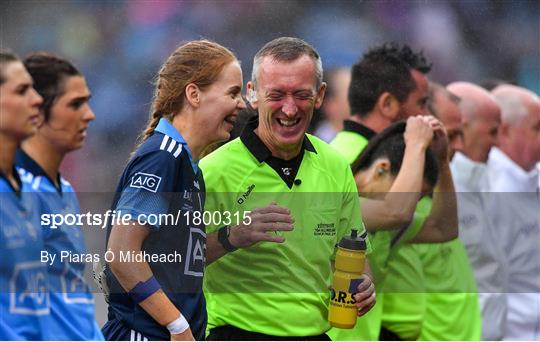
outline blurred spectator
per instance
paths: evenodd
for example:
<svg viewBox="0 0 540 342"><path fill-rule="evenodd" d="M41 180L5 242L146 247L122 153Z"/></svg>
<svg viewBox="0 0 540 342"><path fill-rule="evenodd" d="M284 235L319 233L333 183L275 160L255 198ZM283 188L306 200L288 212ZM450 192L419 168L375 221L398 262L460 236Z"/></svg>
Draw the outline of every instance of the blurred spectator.
<svg viewBox="0 0 540 342"><path fill-rule="evenodd" d="M349 68L336 68L325 71L324 76L327 86L324 101L320 112L324 116L314 133L318 137L327 142L331 141L339 131L343 130L343 121L350 117L350 110L347 97L351 76L351 72Z"/></svg>
<svg viewBox="0 0 540 342"><path fill-rule="evenodd" d="M366 47L383 41L394 40L422 45L437 62L437 68L433 70L434 78L443 80L460 79L479 80L491 77L516 81L540 92L539 51L538 18L540 14L540 3L533 1L511 2L492 2L484 0L469 2L400 3L374 2L264 1L159 2L131 1L100 2L90 1L64 2L43 2L37 7L32 2L14 1L3 3L0 19L3 24L2 43L23 55L29 51L46 50L61 53L81 67L96 98L92 103L98 117L97 124L90 130L87 150L68 157L63 168L79 191L110 191L127 160L133 144L132 138L142 129L141 123L146 119L151 99L151 80L159 62L181 41L205 37L230 45L244 63L244 70L251 68L251 57L259 45L279 34L304 37L318 47L328 68L351 64ZM303 17L311 20L297 20Z"/></svg>
<svg viewBox="0 0 540 342"><path fill-rule="evenodd" d="M499 79L491 78L487 78L479 83L479 86L489 91L491 91L499 85L508 84L509 82Z"/></svg>

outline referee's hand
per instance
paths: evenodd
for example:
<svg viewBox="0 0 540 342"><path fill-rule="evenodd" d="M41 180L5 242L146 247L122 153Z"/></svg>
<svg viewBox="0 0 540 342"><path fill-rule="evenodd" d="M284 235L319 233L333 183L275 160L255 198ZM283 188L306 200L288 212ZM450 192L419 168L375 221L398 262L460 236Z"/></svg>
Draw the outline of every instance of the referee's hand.
<svg viewBox="0 0 540 342"><path fill-rule="evenodd" d="M293 230L293 226L294 220L291 215L289 209L277 205L273 203L265 207L253 210L249 215L251 223L247 224L240 224L231 228L229 238L230 243L237 248L242 248L249 247L259 242L263 241L281 243L285 242L285 237L275 234L275 232L284 231L289 231Z"/></svg>
<svg viewBox="0 0 540 342"><path fill-rule="evenodd" d="M374 306L376 302L375 298L376 296L375 287L370 277L366 274L363 275L364 280L358 285L357 292L354 296L358 310L358 316L363 316Z"/></svg>

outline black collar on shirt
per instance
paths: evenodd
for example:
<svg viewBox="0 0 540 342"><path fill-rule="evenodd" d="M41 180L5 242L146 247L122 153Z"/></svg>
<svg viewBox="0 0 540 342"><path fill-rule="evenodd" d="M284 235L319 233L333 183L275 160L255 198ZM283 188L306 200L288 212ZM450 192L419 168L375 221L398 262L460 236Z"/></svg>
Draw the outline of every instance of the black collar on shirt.
<svg viewBox="0 0 540 342"><path fill-rule="evenodd" d="M0 172L0 178L4 178L6 181L6 182L14 192L18 195L20 195L20 193L22 190L22 182L20 178L19 174L14 165L12 169L13 176L18 186L18 190L14 188L12 183L9 180L5 174L1 171Z"/></svg>
<svg viewBox="0 0 540 342"><path fill-rule="evenodd" d="M269 148L264 144L257 134L255 134L255 130L259 125L259 119L258 115L249 119L240 136L240 139L257 160L261 163L268 160L272 155ZM302 143L302 151L307 150L314 153L317 153L317 151L313 145L304 133L304 140Z"/></svg>
<svg viewBox="0 0 540 342"><path fill-rule="evenodd" d="M22 149L18 149L16 153L16 159L15 164L21 167L32 174L34 176L42 176L48 179L53 186L55 184L38 163L34 160ZM61 178L59 172L57 178L58 187L54 186L60 195L62 193L61 184Z"/></svg>
<svg viewBox="0 0 540 342"><path fill-rule="evenodd" d="M250 118L242 132L240 138L242 142L248 149L251 153L260 163L265 162L277 172L278 174L288 186L290 189L295 183L295 178L306 150L310 152L317 153L315 148L305 134L304 137L301 150L299 155L290 160L285 160L272 156L271 152L269 149L255 133L254 131L258 126L258 116L254 116L256 117Z"/></svg>
<svg viewBox="0 0 540 342"><path fill-rule="evenodd" d="M371 140L376 134L376 132L364 125L351 120L345 120L344 123L344 131L354 132L359 134L363 136L368 140Z"/></svg>

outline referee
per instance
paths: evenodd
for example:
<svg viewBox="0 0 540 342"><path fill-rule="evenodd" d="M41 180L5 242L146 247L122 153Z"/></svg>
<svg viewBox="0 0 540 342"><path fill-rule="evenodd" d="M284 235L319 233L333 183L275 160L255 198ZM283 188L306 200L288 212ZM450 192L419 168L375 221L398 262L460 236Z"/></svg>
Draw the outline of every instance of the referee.
<svg viewBox="0 0 540 342"><path fill-rule="evenodd" d="M252 81L248 83L248 98L259 114L247 124L241 136L213 152L200 162L206 178L208 195L206 210L240 212L254 211L257 217L260 209L273 201L287 208L294 220L294 230L274 232L275 222L269 221L266 225L269 236L281 244L264 242L236 251L246 243L237 237L240 230L250 228L209 226L208 231L218 231L219 242L230 253L208 266L205 277L205 293L208 303L209 322L209 340L263 340L298 339L327 340L329 295L328 286L332 280L331 260L337 243L354 228L365 235L360 215L358 195L350 167L325 142L306 134L314 109L321 106L326 85L322 81L322 64L319 56L312 46L297 38L278 38L266 44L255 56L252 77ZM368 275L355 294L359 315L365 314L374 304L374 288Z"/></svg>
<svg viewBox="0 0 540 342"><path fill-rule="evenodd" d="M403 210L403 204L385 206L386 215L382 216L379 225L391 223L395 228L408 227L402 235L397 235L392 245L383 289L379 291L382 298L382 312L377 318L373 315L360 319L355 331L333 330L332 337L338 339L356 338L389 340L396 339L417 339L421 332L425 309L425 290L422 263L413 245L403 242L434 242L447 241L457 235L457 224L455 198L447 202L448 198L441 193L453 194L453 187L444 145L447 139L442 129L438 129L439 133L434 139L433 148L439 158L439 179L433 201L425 197L403 217L400 221L390 219ZM367 52L359 62L353 66L349 96L350 109L353 114L350 120L345 122L343 131L330 143L351 163L360 155L372 137L400 119L425 114L428 97L428 81L425 75L430 71L431 65L421 52L416 52L406 45L401 45L392 43L375 47ZM380 333L372 329L377 326L378 320L381 326ZM368 229L375 230L368 224ZM367 211L364 216L368 217Z"/></svg>

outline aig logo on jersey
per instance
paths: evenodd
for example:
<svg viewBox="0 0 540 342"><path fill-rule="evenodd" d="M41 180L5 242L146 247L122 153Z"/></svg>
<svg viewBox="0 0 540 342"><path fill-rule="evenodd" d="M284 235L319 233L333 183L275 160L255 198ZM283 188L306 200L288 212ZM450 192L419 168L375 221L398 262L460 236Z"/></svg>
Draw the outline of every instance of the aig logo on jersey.
<svg viewBox="0 0 540 342"><path fill-rule="evenodd" d="M131 179L130 187L135 188L140 188L156 193L159 187L161 181L161 177L151 174L143 173L138 171Z"/></svg>
<svg viewBox="0 0 540 342"><path fill-rule="evenodd" d="M205 232L200 229L196 228L190 228L190 234L186 253L184 274L193 276L198 277L202 277L205 264L206 246L206 236Z"/></svg>
<svg viewBox="0 0 540 342"><path fill-rule="evenodd" d="M47 292L46 281L46 275L40 262L23 262L16 265L10 283L10 307L9 311L13 313L29 315L40 315L49 313L50 301L49 293Z"/></svg>

